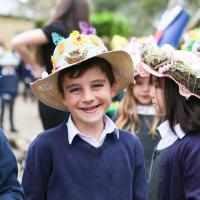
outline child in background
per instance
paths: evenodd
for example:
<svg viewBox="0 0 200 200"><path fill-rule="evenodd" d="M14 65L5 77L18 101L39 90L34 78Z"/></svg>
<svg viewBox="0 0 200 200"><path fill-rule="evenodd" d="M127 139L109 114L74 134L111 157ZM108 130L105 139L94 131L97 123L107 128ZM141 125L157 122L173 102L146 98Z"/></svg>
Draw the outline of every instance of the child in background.
<svg viewBox="0 0 200 200"><path fill-rule="evenodd" d="M3 200L24 200L24 196L22 188L20 185L20 184L17 179L18 170L17 167L17 162L15 157L7 140L7 139L1 129L0 130L0 199Z"/></svg>
<svg viewBox="0 0 200 200"><path fill-rule="evenodd" d="M135 84L131 83L127 88L116 116L115 115L117 127L131 132L136 134L139 138L142 144L144 151L145 163L146 173L148 178L150 168L153 150L155 146L160 138L156 130L156 128L159 122L160 118L155 114L155 110L152 103L149 93L151 85L149 83L149 73L145 72L140 66L144 64L141 61L139 53L139 43L145 42L150 42L150 38L144 38L140 39L132 38L128 47L129 52L132 57L135 69Z"/></svg>
<svg viewBox="0 0 200 200"><path fill-rule="evenodd" d="M149 46L144 46L141 52L143 60L147 65L144 65L145 70L152 74L151 79L153 86L150 92L153 104L158 113L166 118L166 121L161 124L158 128L161 135L161 139L157 146L153 157L150 175L149 198L151 200L157 199L184 200L194 199L195 200L200 199L200 137L200 58L193 53L175 50L167 45L160 50Z"/></svg>
<svg viewBox="0 0 200 200"><path fill-rule="evenodd" d="M14 124L14 109L15 99L18 93L18 84L19 80L18 75L15 68L19 64L19 60L18 59L13 53L14 52L7 52L3 57L0 62L2 66L0 82L0 88L1 104L1 108L0 125L3 130L4 112L7 105L9 109L9 113L10 131L13 132L17 132L17 131Z"/></svg>
<svg viewBox="0 0 200 200"><path fill-rule="evenodd" d="M144 160L142 147L137 137L125 131L119 130L112 121L105 114L114 96L132 82L134 77L134 70L131 57L124 51L108 51L100 38L92 34L86 35L75 31L66 39L60 41L56 47L52 58L54 69L50 75L43 73L43 78L31 84L33 91L39 100L51 107L65 111L70 111L71 114L68 121L52 129L46 131L39 135L30 146L27 155L25 169L22 182L25 194L27 200L49 200L62 199L75 200L79 199L88 200L147 200L147 189L144 166Z"/></svg>

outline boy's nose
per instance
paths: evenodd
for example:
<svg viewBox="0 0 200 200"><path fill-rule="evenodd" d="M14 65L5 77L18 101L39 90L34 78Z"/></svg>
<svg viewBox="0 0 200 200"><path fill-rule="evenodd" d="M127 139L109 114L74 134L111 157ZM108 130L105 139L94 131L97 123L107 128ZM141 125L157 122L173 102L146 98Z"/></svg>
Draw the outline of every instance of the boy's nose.
<svg viewBox="0 0 200 200"><path fill-rule="evenodd" d="M93 91L87 90L85 90L83 96L83 101L88 101L86 102L94 100L94 96L92 92Z"/></svg>

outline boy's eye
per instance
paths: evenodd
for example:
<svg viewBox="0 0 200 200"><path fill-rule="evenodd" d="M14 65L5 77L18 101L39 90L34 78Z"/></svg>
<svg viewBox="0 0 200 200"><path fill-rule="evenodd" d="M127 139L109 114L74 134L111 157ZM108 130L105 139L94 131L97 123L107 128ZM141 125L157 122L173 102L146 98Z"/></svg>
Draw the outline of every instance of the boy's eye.
<svg viewBox="0 0 200 200"><path fill-rule="evenodd" d="M100 88L104 86L104 84L102 83L96 83L91 86L94 88Z"/></svg>
<svg viewBox="0 0 200 200"><path fill-rule="evenodd" d="M70 88L68 91L71 93L79 92L81 89L77 87L78 88Z"/></svg>

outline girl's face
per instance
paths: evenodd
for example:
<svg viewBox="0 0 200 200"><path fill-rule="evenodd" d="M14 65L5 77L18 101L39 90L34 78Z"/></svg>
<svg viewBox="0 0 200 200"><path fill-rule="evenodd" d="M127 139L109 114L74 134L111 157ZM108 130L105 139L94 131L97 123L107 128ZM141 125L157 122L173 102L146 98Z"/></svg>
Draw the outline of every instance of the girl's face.
<svg viewBox="0 0 200 200"><path fill-rule="evenodd" d="M149 94L151 85L150 86L149 79L148 77L142 77L138 76L135 78L136 82L133 86L133 94L135 98L136 99L138 104L143 105L150 105L151 103L151 98Z"/></svg>
<svg viewBox="0 0 200 200"><path fill-rule="evenodd" d="M154 107L157 112L157 114L161 116L165 116L166 112L165 111L164 92L163 86L164 82L164 79L158 78L160 79L156 78L158 77L152 76L152 86L150 90L150 95L152 99L152 102ZM159 83L158 81L159 79Z"/></svg>

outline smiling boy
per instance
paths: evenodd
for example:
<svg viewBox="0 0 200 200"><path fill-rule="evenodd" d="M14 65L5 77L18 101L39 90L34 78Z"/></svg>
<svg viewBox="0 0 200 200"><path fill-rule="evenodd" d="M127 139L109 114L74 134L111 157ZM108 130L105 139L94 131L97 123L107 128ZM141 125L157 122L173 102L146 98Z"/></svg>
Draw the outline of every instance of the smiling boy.
<svg viewBox="0 0 200 200"><path fill-rule="evenodd" d="M147 192L144 168L144 162L143 151L138 139L133 135L129 133L118 129L112 121L105 114L111 102L112 98L120 91L133 81L133 64L129 55L123 51L108 51L100 39L94 35L86 35L76 32L71 34L69 38L60 41L55 50L52 58L54 70L51 74L32 84L33 91L40 100L48 105L61 110L69 111L71 114L68 121L63 123L59 126L44 132L37 137L30 146L27 156L25 169L22 183L27 200L57 200L61 199L76 200L80 199L87 200L143 200L147 199Z"/></svg>

